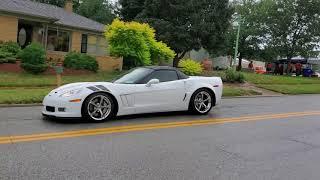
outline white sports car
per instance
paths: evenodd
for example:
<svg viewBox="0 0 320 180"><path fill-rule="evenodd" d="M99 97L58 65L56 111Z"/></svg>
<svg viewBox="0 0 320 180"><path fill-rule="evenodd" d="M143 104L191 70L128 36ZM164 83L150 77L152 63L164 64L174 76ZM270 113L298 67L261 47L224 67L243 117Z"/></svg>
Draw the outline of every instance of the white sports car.
<svg viewBox="0 0 320 180"><path fill-rule="evenodd" d="M144 113L149 113L173 111L184 111L188 110L198 114L206 114L221 100L223 85L220 77L203 77L187 76L175 68L163 66L152 66L137 68L133 70L112 82L90 82L74 83L62 86L51 91L43 100L43 110L42 112L44 116L65 118L66 117L82 117L94 121L103 121L115 116Z"/></svg>

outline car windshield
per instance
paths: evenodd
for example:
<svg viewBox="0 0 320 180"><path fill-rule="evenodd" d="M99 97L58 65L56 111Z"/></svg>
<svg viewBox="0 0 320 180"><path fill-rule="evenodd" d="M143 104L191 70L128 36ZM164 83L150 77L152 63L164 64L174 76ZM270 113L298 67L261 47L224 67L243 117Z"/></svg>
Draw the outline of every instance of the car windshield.
<svg viewBox="0 0 320 180"><path fill-rule="evenodd" d="M124 84L135 84L142 79L148 75L152 72L152 69L146 68L137 68L122 76L114 81L113 83Z"/></svg>

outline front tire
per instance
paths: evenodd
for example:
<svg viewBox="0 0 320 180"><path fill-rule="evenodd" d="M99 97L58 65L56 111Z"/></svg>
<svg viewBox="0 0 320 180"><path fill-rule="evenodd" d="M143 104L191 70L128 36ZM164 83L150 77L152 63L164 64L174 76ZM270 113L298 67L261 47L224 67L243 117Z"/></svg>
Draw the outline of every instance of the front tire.
<svg viewBox="0 0 320 180"><path fill-rule="evenodd" d="M189 111L196 114L204 115L209 113L213 106L214 102L214 96L209 90L205 89L200 89L196 91L195 91L192 96L190 100L189 107Z"/></svg>
<svg viewBox="0 0 320 180"><path fill-rule="evenodd" d="M115 115L116 109L115 103L112 97L109 95L105 93L95 93L89 96L88 97L84 102L82 108L82 117L91 121L98 122L106 121Z"/></svg>

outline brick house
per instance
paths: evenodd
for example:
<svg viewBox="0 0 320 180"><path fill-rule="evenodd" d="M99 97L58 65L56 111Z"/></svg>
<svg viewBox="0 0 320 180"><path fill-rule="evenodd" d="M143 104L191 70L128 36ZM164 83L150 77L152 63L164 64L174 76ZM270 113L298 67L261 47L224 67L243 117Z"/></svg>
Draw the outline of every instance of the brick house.
<svg viewBox="0 0 320 180"><path fill-rule="evenodd" d="M31 42L37 42L42 44L46 50L47 54L47 58L59 59L63 59L66 54L71 51L75 51L89 54L96 57L101 70L111 71L115 69L122 69L122 59L110 57L107 48L107 42L103 35L105 25L99 23L79 15L73 12L73 7L72 0L67 1L64 8L36 2L29 0L0 0L0 41L13 41L18 43L23 48Z"/></svg>

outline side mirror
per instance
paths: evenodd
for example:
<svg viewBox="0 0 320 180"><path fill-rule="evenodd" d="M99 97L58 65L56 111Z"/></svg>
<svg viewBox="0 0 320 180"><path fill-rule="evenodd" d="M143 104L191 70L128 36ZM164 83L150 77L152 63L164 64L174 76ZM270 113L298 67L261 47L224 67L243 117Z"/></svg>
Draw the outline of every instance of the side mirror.
<svg viewBox="0 0 320 180"><path fill-rule="evenodd" d="M146 87L149 87L153 85L153 84L157 84L160 83L159 79L151 79L146 85Z"/></svg>

